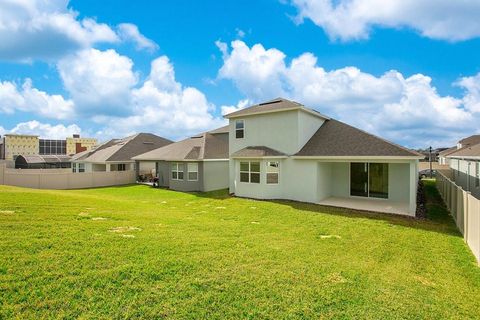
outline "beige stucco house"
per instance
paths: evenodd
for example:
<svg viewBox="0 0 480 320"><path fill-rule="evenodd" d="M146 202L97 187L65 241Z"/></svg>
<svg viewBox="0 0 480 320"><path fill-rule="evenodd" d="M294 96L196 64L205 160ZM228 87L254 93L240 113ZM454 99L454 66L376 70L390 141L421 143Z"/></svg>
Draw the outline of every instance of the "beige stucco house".
<svg viewBox="0 0 480 320"><path fill-rule="evenodd" d="M463 144L463 146L447 156L450 167L452 171L452 178L456 184L462 187L466 191L470 192L476 198L480 199L480 143L472 145L468 144L468 145Z"/></svg>
<svg viewBox="0 0 480 320"><path fill-rule="evenodd" d="M228 188L229 180L229 161L228 157L229 127L227 126L210 131L202 133L134 157L139 166L149 163L154 163L158 180L159 186L167 187L173 190L186 191L201 191L205 192L215 190Z"/></svg>
<svg viewBox="0 0 480 320"><path fill-rule="evenodd" d="M340 122L295 102L280 98L225 115L229 122L229 189L235 196L263 199L283 199L414 216L416 211L416 197L418 178L418 160L424 157L420 154Z"/></svg>

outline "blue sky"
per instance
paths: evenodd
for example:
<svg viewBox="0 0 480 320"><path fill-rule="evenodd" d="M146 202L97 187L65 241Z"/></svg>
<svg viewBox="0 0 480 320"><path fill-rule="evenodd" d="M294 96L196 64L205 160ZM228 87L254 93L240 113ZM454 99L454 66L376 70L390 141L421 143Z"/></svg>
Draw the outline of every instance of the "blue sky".
<svg viewBox="0 0 480 320"><path fill-rule="evenodd" d="M31 133L60 138L75 132L104 139L145 131L176 139L224 124L222 114L260 101L282 96L293 99L338 119L409 147L447 146L464 136L480 132L480 66L478 59L480 48L480 5L466 2L457 5L441 0L404 1L394 0L387 4L377 0L332 1L328 0L192 1L114 1L72 0L32 1L29 5L11 0L0 0L0 60L0 134L8 132Z"/></svg>

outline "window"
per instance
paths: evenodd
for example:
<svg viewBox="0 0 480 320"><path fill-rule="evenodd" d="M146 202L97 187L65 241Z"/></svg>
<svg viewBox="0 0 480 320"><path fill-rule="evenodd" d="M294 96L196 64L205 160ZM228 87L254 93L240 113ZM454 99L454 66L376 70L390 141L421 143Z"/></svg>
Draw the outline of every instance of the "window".
<svg viewBox="0 0 480 320"><path fill-rule="evenodd" d="M253 183L260 183L260 162L240 162L240 182Z"/></svg>
<svg viewBox="0 0 480 320"><path fill-rule="evenodd" d="M72 166L72 172L75 173L76 173L76 163L73 163Z"/></svg>
<svg viewBox="0 0 480 320"><path fill-rule="evenodd" d="M172 180L183 180L184 178L184 164L182 163L172 163Z"/></svg>
<svg viewBox="0 0 480 320"><path fill-rule="evenodd" d="M278 184L279 178L279 162L267 162L266 177L266 183L269 184Z"/></svg>
<svg viewBox="0 0 480 320"><path fill-rule="evenodd" d="M475 163L476 167L475 172L476 170L475 181L475 187L480 187L480 162L478 161Z"/></svg>
<svg viewBox="0 0 480 320"><path fill-rule="evenodd" d="M388 198L388 164L384 163L350 163L350 195L355 196L382 198Z"/></svg>
<svg viewBox="0 0 480 320"><path fill-rule="evenodd" d="M244 138L244 131L245 127L244 124L244 120L236 120L235 123L235 137L239 139Z"/></svg>
<svg viewBox="0 0 480 320"><path fill-rule="evenodd" d="M85 164L83 163L78 163L78 172L85 172Z"/></svg>
<svg viewBox="0 0 480 320"><path fill-rule="evenodd" d="M126 164L118 164L117 170L120 171L126 171Z"/></svg>
<svg viewBox="0 0 480 320"><path fill-rule="evenodd" d="M188 171L187 176L189 181L197 181L198 179L198 163L188 163L187 165L187 169Z"/></svg>

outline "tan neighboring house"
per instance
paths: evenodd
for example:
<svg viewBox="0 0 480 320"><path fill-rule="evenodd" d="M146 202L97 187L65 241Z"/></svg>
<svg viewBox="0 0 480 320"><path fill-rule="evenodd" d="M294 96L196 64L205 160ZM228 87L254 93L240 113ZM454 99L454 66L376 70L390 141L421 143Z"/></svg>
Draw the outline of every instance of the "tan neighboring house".
<svg viewBox="0 0 480 320"><path fill-rule="evenodd" d="M439 159L438 161L440 165L450 165L450 155L459 150L465 148L478 144L480 144L480 135L472 135L470 136L462 139L457 142L456 146L447 149L439 153Z"/></svg>
<svg viewBox="0 0 480 320"><path fill-rule="evenodd" d="M225 115L229 122L229 184L230 192L237 196L261 199L285 199L334 206L415 216L418 178L418 162L425 157L416 152L395 144L324 115L299 103L279 98Z"/></svg>
<svg viewBox="0 0 480 320"><path fill-rule="evenodd" d="M66 154L68 155L72 155L85 151L89 151L96 147L98 143L97 139L93 138L84 138L77 134L75 134L71 137L67 137L66 140Z"/></svg>
<svg viewBox="0 0 480 320"><path fill-rule="evenodd" d="M0 159L14 161L16 157L20 155L24 155L28 156L33 155L39 155L39 136L33 135L11 134L6 134L1 138L0 145Z"/></svg>
<svg viewBox="0 0 480 320"><path fill-rule="evenodd" d="M472 145L468 145L463 143L461 148L452 153L447 156L455 183L460 186L466 191L470 192L476 198L480 199L480 143Z"/></svg>
<svg viewBox="0 0 480 320"><path fill-rule="evenodd" d="M184 140L170 144L164 147L133 157L139 164L139 166L149 163L154 163L155 165L159 186L167 187L173 190L186 191L209 191L228 188L229 182L229 161L228 157L229 127L227 126L196 135Z"/></svg>
<svg viewBox="0 0 480 320"><path fill-rule="evenodd" d="M105 143L90 151L84 151L73 156L71 161L72 163L72 171L77 173L86 172L131 171L135 170L140 171L144 170L149 171L155 168L151 167L135 168L135 162L132 158L143 153L171 144L173 141L148 133L140 133L121 139L113 139Z"/></svg>

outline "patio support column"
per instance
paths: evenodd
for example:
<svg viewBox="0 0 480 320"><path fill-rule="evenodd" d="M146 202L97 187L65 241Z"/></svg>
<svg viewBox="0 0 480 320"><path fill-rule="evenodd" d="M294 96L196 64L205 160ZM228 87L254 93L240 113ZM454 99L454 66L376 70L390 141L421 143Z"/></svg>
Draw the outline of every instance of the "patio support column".
<svg viewBox="0 0 480 320"><path fill-rule="evenodd" d="M416 210L416 202L418 179L418 165L417 160L410 162L409 167L410 184L409 187L409 211L410 215L415 216Z"/></svg>

